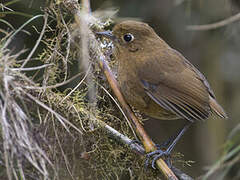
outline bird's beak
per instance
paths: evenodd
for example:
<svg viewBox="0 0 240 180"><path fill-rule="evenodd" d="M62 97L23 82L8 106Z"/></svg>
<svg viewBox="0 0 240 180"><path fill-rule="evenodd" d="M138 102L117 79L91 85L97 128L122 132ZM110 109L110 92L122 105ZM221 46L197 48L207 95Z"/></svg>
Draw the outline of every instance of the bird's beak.
<svg viewBox="0 0 240 180"><path fill-rule="evenodd" d="M116 39L116 36L113 35L112 31L105 31L101 32L96 32L97 35L105 36L107 38L113 41L116 41L117 37Z"/></svg>

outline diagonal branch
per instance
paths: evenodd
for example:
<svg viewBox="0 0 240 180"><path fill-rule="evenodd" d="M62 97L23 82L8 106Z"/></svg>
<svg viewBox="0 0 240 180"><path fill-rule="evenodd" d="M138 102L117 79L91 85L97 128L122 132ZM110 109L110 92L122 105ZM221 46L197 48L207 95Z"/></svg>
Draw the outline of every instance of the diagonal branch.
<svg viewBox="0 0 240 180"><path fill-rule="evenodd" d="M221 21L215 23L202 25L188 25L186 28L186 30L193 31L201 31L215 29L225 26L236 21L239 21L240 19L240 13L237 14L232 16Z"/></svg>

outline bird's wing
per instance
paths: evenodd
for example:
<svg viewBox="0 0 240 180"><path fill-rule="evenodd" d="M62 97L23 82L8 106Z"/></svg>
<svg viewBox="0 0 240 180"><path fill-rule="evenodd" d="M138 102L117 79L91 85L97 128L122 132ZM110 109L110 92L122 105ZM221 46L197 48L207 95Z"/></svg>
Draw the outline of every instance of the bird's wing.
<svg viewBox="0 0 240 180"><path fill-rule="evenodd" d="M204 76L189 62L179 53L170 48L161 52L161 56L150 55L146 58L152 58L148 61L138 70L139 79L141 84L145 90L146 94L153 100L162 107L174 113L181 118L184 118L190 121L205 119L209 116L210 111L209 100L209 95L214 96L212 91ZM157 59L152 59L154 57Z"/></svg>

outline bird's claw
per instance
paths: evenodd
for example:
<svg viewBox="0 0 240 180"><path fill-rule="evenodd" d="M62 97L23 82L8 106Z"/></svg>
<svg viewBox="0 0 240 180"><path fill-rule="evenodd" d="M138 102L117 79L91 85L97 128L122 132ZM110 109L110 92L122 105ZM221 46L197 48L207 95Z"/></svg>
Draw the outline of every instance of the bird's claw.
<svg viewBox="0 0 240 180"><path fill-rule="evenodd" d="M157 150L152 152L151 152L146 155L145 167L147 167L149 163L149 161L151 157L154 157L152 161L151 165L153 169L156 169L155 165L157 160L161 157L164 156L168 156L171 154L167 151L169 150L164 151L160 149ZM167 163L168 165L170 164L169 161L170 163L169 159L167 159Z"/></svg>

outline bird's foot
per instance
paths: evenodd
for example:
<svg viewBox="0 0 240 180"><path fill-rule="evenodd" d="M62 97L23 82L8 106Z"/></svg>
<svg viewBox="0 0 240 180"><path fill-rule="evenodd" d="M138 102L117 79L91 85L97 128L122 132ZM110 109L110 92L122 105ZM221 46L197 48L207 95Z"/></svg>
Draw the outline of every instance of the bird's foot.
<svg viewBox="0 0 240 180"><path fill-rule="evenodd" d="M157 147L158 147L156 151L151 152L146 155L145 167L147 166L149 161L151 157L153 157L152 164L152 168L155 169L156 169L155 166L156 161L161 157L164 156L166 157L166 160L165 161L170 168L171 168L170 154L176 144L181 137L184 133L190 126L192 124L186 124L183 129L179 132L177 136L173 138L174 137L172 137L166 142L160 145L157 145ZM164 147L168 146L169 147L165 148L167 150L163 150L162 151L161 146L165 146ZM173 139L175 140L172 140Z"/></svg>
<svg viewBox="0 0 240 180"><path fill-rule="evenodd" d="M174 136L171 137L166 141L160 144L155 144L155 145L157 148L157 150L147 154L146 160L145 163L145 167L148 166L149 161L151 157L153 157L152 166L152 168L156 169L155 166L155 164L157 160L158 159L163 156L167 157L166 158L165 161L169 167L171 167L170 154L170 150L168 150L169 145L171 144L174 139ZM162 150L165 149L167 150Z"/></svg>
<svg viewBox="0 0 240 180"><path fill-rule="evenodd" d="M149 163L150 158L153 157L153 159L151 165L153 169L156 169L155 165L157 160L161 157L164 156L166 157L165 161L168 166L171 167L172 165L170 159L170 153L169 149L165 150L165 151L158 148L158 149L154 151L147 154L146 156L145 167L147 167Z"/></svg>

